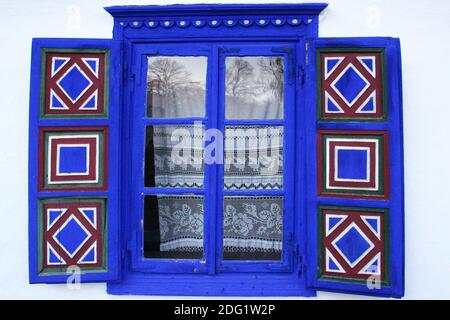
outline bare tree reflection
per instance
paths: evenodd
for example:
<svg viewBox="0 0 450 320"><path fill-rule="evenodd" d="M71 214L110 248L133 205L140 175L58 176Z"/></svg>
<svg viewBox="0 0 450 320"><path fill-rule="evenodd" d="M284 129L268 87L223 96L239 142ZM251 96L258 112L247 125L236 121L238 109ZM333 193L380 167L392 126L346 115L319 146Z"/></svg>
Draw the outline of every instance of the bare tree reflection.
<svg viewBox="0 0 450 320"><path fill-rule="evenodd" d="M182 64L169 58L156 58L148 67L148 79L151 79L148 83L148 90L155 94L167 96L176 93L177 88L188 85L191 81L191 75Z"/></svg>
<svg viewBox="0 0 450 320"><path fill-rule="evenodd" d="M258 65L261 71L262 76L260 79L261 87L265 90L270 90L275 96L277 100L283 101L284 73L284 66L282 57L261 57L258 61Z"/></svg>
<svg viewBox="0 0 450 320"><path fill-rule="evenodd" d="M151 57L149 60L147 78L147 112L149 116L156 117L202 116L204 112L205 98L205 90L204 83L197 81L193 81L192 74L186 70L184 57Z"/></svg>
<svg viewBox="0 0 450 320"><path fill-rule="evenodd" d="M254 68L249 62L242 58L237 58L232 60L232 62L230 66L227 65L226 72L226 91L228 95L235 97L239 97L256 94L255 93L254 83L252 81L254 73Z"/></svg>
<svg viewBox="0 0 450 320"><path fill-rule="evenodd" d="M258 118L262 119L283 117L284 89L284 64L283 57L275 56L260 56L258 57L235 57L227 58L226 71L226 96L227 118Z"/></svg>

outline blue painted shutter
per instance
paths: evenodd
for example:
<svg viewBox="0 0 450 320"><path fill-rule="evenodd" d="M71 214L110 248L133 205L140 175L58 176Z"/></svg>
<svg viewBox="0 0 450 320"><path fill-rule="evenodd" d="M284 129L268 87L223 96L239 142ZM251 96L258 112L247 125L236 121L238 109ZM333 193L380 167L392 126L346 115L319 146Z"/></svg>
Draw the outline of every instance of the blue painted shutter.
<svg viewBox="0 0 450 320"><path fill-rule="evenodd" d="M119 162L120 158L119 127L119 106L121 74L121 61L120 42L108 40L80 39L34 39L32 48L29 139L29 274L31 283L44 283L76 282L78 278L82 282L113 280L118 278L120 251L118 228L119 218Z"/></svg>
<svg viewBox="0 0 450 320"><path fill-rule="evenodd" d="M359 294L402 297L404 289L404 203L403 180L403 139L400 47L398 38L323 38L310 41L307 45L308 91L308 124L307 167L308 203L307 274L308 286L315 289Z"/></svg>

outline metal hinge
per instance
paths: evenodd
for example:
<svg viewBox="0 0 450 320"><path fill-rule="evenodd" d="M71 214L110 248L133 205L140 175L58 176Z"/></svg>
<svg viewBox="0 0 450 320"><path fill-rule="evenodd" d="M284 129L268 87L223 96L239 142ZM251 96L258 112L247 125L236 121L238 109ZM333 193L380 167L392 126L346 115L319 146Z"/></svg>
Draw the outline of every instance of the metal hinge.
<svg viewBox="0 0 450 320"><path fill-rule="evenodd" d="M300 253L299 244L296 244L295 251L295 257L297 258L298 268L298 276L301 277L303 270L303 257Z"/></svg>
<svg viewBox="0 0 450 320"><path fill-rule="evenodd" d="M303 268L303 257L300 255L298 255L298 264L299 262L298 276L300 277L302 276Z"/></svg>
<svg viewBox="0 0 450 320"><path fill-rule="evenodd" d="M298 76L300 83L301 86L303 86L305 82L305 74L304 67L301 65L299 65L298 70Z"/></svg>
<svg viewBox="0 0 450 320"><path fill-rule="evenodd" d="M130 77L130 86L131 92L134 92L135 88L135 82L136 74L133 72L131 72Z"/></svg>
<svg viewBox="0 0 450 320"><path fill-rule="evenodd" d="M127 61L125 61L123 65L123 79L124 81L127 74L129 67L129 65Z"/></svg>
<svg viewBox="0 0 450 320"><path fill-rule="evenodd" d="M305 42L305 61L306 67L309 63L309 56L308 52L309 48L309 42Z"/></svg>

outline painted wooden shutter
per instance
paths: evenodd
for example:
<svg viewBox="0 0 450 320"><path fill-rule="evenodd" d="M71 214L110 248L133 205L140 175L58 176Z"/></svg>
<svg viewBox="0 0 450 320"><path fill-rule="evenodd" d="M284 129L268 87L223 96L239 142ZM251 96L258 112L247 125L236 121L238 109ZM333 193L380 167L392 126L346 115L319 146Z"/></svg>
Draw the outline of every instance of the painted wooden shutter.
<svg viewBox="0 0 450 320"><path fill-rule="evenodd" d="M400 45L398 39L386 38L324 38L307 42L308 93L313 97L308 102L307 152L308 218L307 271L308 285L315 289L359 294L402 297L404 289L404 235L403 146Z"/></svg>
<svg viewBox="0 0 450 320"><path fill-rule="evenodd" d="M29 275L31 283L55 283L79 280L83 282L112 280L118 278L119 244L118 234L119 204L118 168L120 163L119 142L119 103L121 72L120 43L116 41L87 39L34 39L32 48L29 138Z"/></svg>

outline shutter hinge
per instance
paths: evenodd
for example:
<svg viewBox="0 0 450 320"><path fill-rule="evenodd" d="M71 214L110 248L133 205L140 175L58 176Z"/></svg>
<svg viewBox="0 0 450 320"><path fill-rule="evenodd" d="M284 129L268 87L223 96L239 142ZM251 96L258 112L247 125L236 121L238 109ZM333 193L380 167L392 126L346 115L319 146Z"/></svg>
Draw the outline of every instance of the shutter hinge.
<svg viewBox="0 0 450 320"><path fill-rule="evenodd" d="M135 88L135 82L136 74L133 72L135 71L131 72L130 77L130 86L131 92L134 92Z"/></svg>
<svg viewBox="0 0 450 320"><path fill-rule="evenodd" d="M300 254L298 257L299 269L298 273L299 279L302 275L303 269L303 258Z"/></svg>
<svg viewBox="0 0 450 320"><path fill-rule="evenodd" d="M309 42L305 42L305 61L306 67L309 63L309 52L308 54L309 46Z"/></svg>
<svg viewBox="0 0 450 320"><path fill-rule="evenodd" d="M299 244L297 244L295 248L295 254L297 258L298 268L298 273L299 279L302 275L303 269L303 257L300 253Z"/></svg>
<svg viewBox="0 0 450 320"><path fill-rule="evenodd" d="M128 62L125 61L123 65L123 69L122 80L125 82L128 72L129 66Z"/></svg>
<svg viewBox="0 0 450 320"><path fill-rule="evenodd" d="M300 81L300 85L303 86L305 82L305 73L304 68L301 64L298 68L298 77Z"/></svg>

